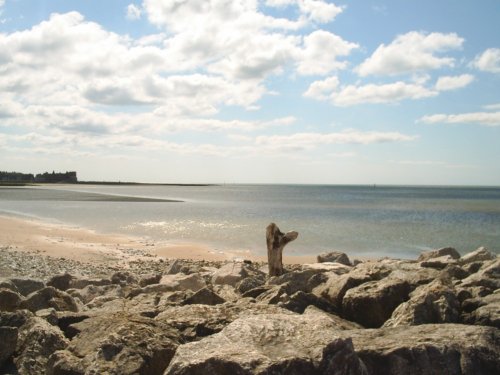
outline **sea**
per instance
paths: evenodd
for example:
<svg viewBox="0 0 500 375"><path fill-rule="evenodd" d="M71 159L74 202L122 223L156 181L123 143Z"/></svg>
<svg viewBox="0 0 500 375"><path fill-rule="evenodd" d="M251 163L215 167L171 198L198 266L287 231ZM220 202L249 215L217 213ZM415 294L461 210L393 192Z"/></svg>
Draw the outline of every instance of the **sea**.
<svg viewBox="0 0 500 375"><path fill-rule="evenodd" d="M220 251L248 250L257 255L266 254L265 230L268 224L274 221L283 232L295 230L300 236L287 246L284 255L314 255L327 251L343 251L351 256L370 257L392 257L408 259L416 258L422 251L451 246L463 254L483 246L496 253L500 253L500 187L452 187L308 185L219 185L197 186L135 185L78 185L52 185L31 187L0 187L0 214L38 219L61 225L86 228L99 232L132 235L163 243L180 243L203 244Z"/></svg>

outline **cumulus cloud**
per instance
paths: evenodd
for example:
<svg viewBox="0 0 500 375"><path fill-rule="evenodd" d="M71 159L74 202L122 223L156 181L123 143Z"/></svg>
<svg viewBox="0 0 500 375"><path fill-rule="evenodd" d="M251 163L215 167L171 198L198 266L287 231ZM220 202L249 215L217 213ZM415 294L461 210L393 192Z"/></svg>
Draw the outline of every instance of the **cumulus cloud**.
<svg viewBox="0 0 500 375"><path fill-rule="evenodd" d="M427 34L420 32L413 31L399 36L389 45L381 44L372 55L356 68L359 75L363 77L371 75L393 75L418 72L445 67L453 67L455 60L451 56L438 56L438 54L451 50L461 49L464 39L453 33L446 34L440 33L433 33Z"/></svg>
<svg viewBox="0 0 500 375"><path fill-rule="evenodd" d="M344 69L347 65L347 61L338 61L337 57L349 55L352 50L359 47L357 44L348 42L336 35L324 30L316 30L304 38L303 48L298 62L297 71L303 75L325 75L336 69Z"/></svg>
<svg viewBox="0 0 500 375"><path fill-rule="evenodd" d="M429 115L425 116L418 120L418 121L430 124L440 123L453 124L474 124L487 126L491 127L495 127L500 126L500 112L470 112L472 113L452 114L439 114Z"/></svg>
<svg viewBox="0 0 500 375"><path fill-rule="evenodd" d="M477 56L473 62L473 66L482 71L490 72L495 73L500 73L500 48L490 48L485 50L482 54Z"/></svg>
<svg viewBox="0 0 500 375"><path fill-rule="evenodd" d="M439 77L435 85L436 90L441 91L445 91L458 89L466 86L473 82L475 76L468 74L464 74L457 76L445 76Z"/></svg>
<svg viewBox="0 0 500 375"><path fill-rule="evenodd" d="M141 18L142 12L141 8L137 6L134 4L129 4L126 9L126 18L130 20L137 20Z"/></svg>
<svg viewBox="0 0 500 375"><path fill-rule="evenodd" d="M366 103L396 103L406 99L419 99L436 96L439 92L427 88L419 84L407 83L400 81L394 83L384 84L349 85L338 88L339 83L337 77L331 77L325 80L313 82L304 94L304 96L322 100L330 100L335 106L348 106Z"/></svg>

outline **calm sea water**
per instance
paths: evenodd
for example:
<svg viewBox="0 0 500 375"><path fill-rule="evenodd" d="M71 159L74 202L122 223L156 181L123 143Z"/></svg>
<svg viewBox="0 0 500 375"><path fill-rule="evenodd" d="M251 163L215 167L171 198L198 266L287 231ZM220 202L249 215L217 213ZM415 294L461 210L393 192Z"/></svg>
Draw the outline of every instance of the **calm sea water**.
<svg viewBox="0 0 500 375"><path fill-rule="evenodd" d="M92 229L102 232L121 233L148 237L158 241L204 243L219 249L248 249L257 254L265 254L265 227L273 221L284 231L297 230L300 238L286 247L286 253L296 255L316 254L328 250L338 250L361 256L386 256L414 258L423 250L451 246L463 253L484 245L494 252L500 252L500 188L348 186L260 185L232 185L199 187L147 186L62 185L54 187L24 188L0 188L0 213L28 216ZM84 192L101 194L182 200L183 203L88 201Z"/></svg>

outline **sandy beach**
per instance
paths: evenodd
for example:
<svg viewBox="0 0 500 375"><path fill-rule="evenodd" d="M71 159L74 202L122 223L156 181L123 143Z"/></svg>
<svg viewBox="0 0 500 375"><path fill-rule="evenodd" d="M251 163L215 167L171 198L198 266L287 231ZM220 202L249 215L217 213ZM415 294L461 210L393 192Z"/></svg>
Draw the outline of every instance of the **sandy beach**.
<svg viewBox="0 0 500 375"><path fill-rule="evenodd" d="M216 261L249 259L255 261L266 261L265 257L252 254L247 250L236 250L224 251L215 250L204 244L190 243L160 243L144 238L97 232L83 228L78 228L51 223L39 220L7 216L0 216L0 247L7 247L12 250L34 252L53 257L64 258L86 262L109 262L113 263L126 262L139 259L150 260L154 257L169 259L186 259ZM286 256L286 249L283 263L294 264L314 262L315 256Z"/></svg>

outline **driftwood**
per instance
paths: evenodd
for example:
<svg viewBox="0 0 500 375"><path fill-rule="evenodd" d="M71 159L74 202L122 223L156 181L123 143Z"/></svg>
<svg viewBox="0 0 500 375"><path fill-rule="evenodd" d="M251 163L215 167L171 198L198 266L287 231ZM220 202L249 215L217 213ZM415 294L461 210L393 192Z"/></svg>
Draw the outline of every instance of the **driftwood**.
<svg viewBox="0 0 500 375"><path fill-rule="evenodd" d="M275 223L272 223L267 226L266 231L266 238L267 242L268 256L269 276L279 276L283 274L282 252L285 246L290 242L296 239L299 233L295 231L288 232L285 234L280 231L278 227Z"/></svg>

